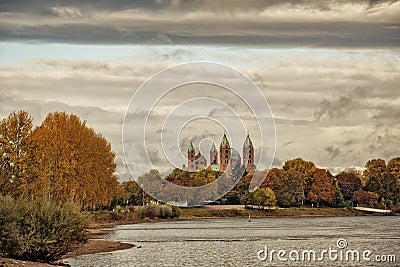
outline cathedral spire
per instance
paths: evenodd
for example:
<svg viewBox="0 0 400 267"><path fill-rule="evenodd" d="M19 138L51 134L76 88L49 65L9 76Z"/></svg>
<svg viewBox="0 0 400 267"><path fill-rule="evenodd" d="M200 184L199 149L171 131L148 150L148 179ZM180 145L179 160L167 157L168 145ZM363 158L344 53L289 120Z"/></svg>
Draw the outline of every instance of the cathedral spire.
<svg viewBox="0 0 400 267"><path fill-rule="evenodd" d="M220 145L220 148L228 148L230 147L229 142L226 136L226 133L224 133L224 135Z"/></svg>
<svg viewBox="0 0 400 267"><path fill-rule="evenodd" d="M191 140L189 147L188 148L188 152L190 152L194 151L194 148Z"/></svg>
<svg viewBox="0 0 400 267"><path fill-rule="evenodd" d="M217 151L214 141L211 148L212 153L213 152Z"/></svg>
<svg viewBox="0 0 400 267"><path fill-rule="evenodd" d="M249 135L249 133L248 133L243 146L244 148L248 148L253 147L252 141Z"/></svg>

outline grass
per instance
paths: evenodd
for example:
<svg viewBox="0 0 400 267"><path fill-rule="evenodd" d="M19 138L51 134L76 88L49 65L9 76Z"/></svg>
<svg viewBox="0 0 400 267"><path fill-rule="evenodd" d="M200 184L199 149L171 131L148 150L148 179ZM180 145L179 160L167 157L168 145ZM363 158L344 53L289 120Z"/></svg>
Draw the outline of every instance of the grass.
<svg viewBox="0 0 400 267"><path fill-rule="evenodd" d="M200 207L195 207L191 208L182 208L182 213L180 218L189 218L228 217L247 217L249 213L253 217L293 217L316 216L358 216L365 214L348 208L302 208L304 207L296 208L275 209L267 210L262 210L254 209L240 210L236 209L220 210L207 209Z"/></svg>

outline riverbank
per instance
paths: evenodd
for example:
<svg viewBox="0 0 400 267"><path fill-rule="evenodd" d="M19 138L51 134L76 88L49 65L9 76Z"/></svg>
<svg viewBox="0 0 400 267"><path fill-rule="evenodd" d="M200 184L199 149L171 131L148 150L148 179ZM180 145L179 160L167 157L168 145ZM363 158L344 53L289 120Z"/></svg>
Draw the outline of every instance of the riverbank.
<svg viewBox="0 0 400 267"><path fill-rule="evenodd" d="M318 217L322 216L329 217L356 216L364 216L370 214L350 208L342 208L320 207L321 208L309 207L276 208L268 209L247 209L242 205L208 205L201 207L193 207L181 208L181 215L177 218L166 219L152 218L139 218L128 213L117 216L113 213L104 211L92 212L88 215L91 221L90 228L94 229L107 228L123 224L131 224L153 222L185 220L191 220L201 218L247 218L249 214L253 218L284 217Z"/></svg>
<svg viewBox="0 0 400 267"><path fill-rule="evenodd" d="M254 218L283 217L318 217L322 216L329 217L356 216L363 216L367 214L350 208L332 208L328 207L320 208L307 207L285 208L261 209L245 209L243 205L233 205L227 206L221 205L209 206L189 208L183 208L180 219L211 218L247 217L249 215Z"/></svg>

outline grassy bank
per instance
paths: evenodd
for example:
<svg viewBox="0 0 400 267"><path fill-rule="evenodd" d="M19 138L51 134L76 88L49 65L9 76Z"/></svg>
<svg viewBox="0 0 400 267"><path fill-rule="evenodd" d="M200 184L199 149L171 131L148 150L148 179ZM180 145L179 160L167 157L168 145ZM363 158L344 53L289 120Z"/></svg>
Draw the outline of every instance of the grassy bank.
<svg viewBox="0 0 400 267"><path fill-rule="evenodd" d="M132 213L118 214L107 211L100 211L87 213L90 223L90 228L95 229L124 224L132 224L150 222L188 220L202 218L247 218L249 213L252 218L284 217L297 217L344 216L362 216L367 215L366 213L349 208L328 208L330 207L320 208L303 207L297 208L284 208L266 210L252 209L246 209L242 206L219 206L207 206L201 207L181 208L181 213L179 217L173 218L143 218Z"/></svg>
<svg viewBox="0 0 400 267"><path fill-rule="evenodd" d="M253 218L276 217L293 217L326 216L360 216L365 215L365 213L357 211L347 208L296 208L274 209L267 210L249 209L244 210L232 208L233 209L215 209L207 207L196 207L192 208L183 208L182 213L180 218L184 219L197 218L218 218L241 217L247 217L249 213Z"/></svg>

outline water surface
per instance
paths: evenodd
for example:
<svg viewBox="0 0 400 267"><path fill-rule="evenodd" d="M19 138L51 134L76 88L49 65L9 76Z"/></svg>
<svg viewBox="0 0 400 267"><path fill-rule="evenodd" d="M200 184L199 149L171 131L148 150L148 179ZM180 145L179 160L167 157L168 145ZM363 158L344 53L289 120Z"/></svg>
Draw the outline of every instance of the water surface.
<svg viewBox="0 0 400 267"><path fill-rule="evenodd" d="M120 251L81 256L67 260L71 266L194 266L362 266L400 266L400 256L399 251L400 243L399 228L400 217L390 216L369 216L367 217L324 217L302 218L271 218L253 219L249 223L246 218L240 219L207 219L191 221L185 221L150 223L117 226L112 233L104 237L109 240L131 243L141 247ZM331 248L346 254L346 250L358 250L360 254L366 250L371 250L370 262L362 260L358 261L332 261L325 253L323 262L319 261L322 250ZM292 249L300 252L300 260L283 262L274 254L272 263L269 258L264 261L258 259L257 253L261 250L265 250L266 245L270 254L270 250L285 250L288 254ZM315 250L317 260L309 262L301 261L301 253L305 250ZM376 255L395 255L397 263L383 263L375 261ZM337 239L345 239L348 247L341 249L337 248ZM260 253L261 258L265 253Z"/></svg>

